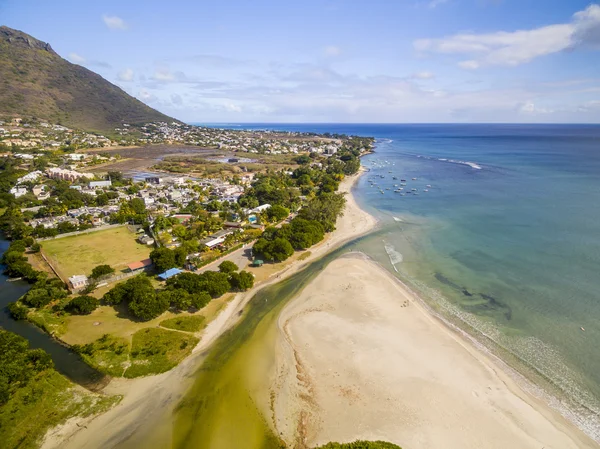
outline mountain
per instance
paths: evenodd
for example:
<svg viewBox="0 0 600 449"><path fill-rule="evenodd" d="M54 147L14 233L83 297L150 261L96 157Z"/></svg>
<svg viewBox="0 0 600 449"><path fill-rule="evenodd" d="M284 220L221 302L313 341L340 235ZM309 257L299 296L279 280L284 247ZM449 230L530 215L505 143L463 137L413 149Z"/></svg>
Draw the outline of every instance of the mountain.
<svg viewBox="0 0 600 449"><path fill-rule="evenodd" d="M73 128L110 134L123 123L138 124L154 121L170 121L174 120L139 101L95 73L85 68L67 61L58 55L49 44L38 40L20 31L1 25L0 30L0 115L12 115L33 116Z"/></svg>

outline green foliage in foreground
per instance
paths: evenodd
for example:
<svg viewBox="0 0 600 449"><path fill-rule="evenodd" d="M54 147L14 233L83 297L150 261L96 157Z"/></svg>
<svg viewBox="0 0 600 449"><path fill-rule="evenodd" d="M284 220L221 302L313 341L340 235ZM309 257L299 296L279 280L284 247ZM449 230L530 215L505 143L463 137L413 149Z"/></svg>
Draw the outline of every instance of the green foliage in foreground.
<svg viewBox="0 0 600 449"><path fill-rule="evenodd" d="M194 336L158 328L148 328L138 331L133 335L131 351L131 361L132 365L125 371L125 377L130 378L165 372L173 368L182 360L190 354L193 348L200 340Z"/></svg>
<svg viewBox="0 0 600 449"><path fill-rule="evenodd" d="M198 343L199 339L191 335L159 328L146 328L138 331L132 336L131 348L125 339L106 334L96 341L83 345L73 345L74 350L80 353L85 362L102 372L115 377L122 377L131 378L162 373L171 369L191 353L194 346Z"/></svg>
<svg viewBox="0 0 600 449"><path fill-rule="evenodd" d="M160 326L167 328L172 329L189 332L197 332L203 329L206 325L204 316L182 316L165 320L160 323Z"/></svg>
<svg viewBox="0 0 600 449"><path fill-rule="evenodd" d="M314 449L401 449L400 447L394 444L386 442L380 441L356 441L351 443L341 443L331 442L325 445L319 447Z"/></svg>
<svg viewBox="0 0 600 449"><path fill-rule="evenodd" d="M40 349L30 350L26 340L12 333L0 329L0 405L0 445L3 449L22 448L37 448L42 437L48 429L73 416L85 417L106 410L121 398L96 395L75 386L52 368L53 364L48 354Z"/></svg>
<svg viewBox="0 0 600 449"><path fill-rule="evenodd" d="M129 345L126 339L106 334L94 342L83 345L73 345L72 349L79 353L87 364L110 376L117 377L123 376L128 365L127 363L129 355Z"/></svg>

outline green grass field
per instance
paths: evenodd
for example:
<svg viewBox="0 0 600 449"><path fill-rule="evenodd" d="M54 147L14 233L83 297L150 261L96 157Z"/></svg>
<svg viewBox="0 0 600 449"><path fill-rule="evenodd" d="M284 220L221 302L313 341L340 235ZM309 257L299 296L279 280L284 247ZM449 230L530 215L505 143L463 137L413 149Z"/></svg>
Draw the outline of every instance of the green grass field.
<svg viewBox="0 0 600 449"><path fill-rule="evenodd" d="M191 335L179 332L158 328L148 328L137 332L133 335L131 349L131 366L125 371L125 377L130 378L161 373L170 370L188 355L199 341L199 339Z"/></svg>
<svg viewBox="0 0 600 449"><path fill-rule="evenodd" d="M94 267L103 264L108 264L118 272L127 268L127 264L148 258L151 248L136 242L134 233L130 232L126 226L116 228L42 242L43 252L64 279L79 274L89 275Z"/></svg>
<svg viewBox="0 0 600 449"><path fill-rule="evenodd" d="M187 332L197 332L203 329L207 325L206 320L204 316L198 315L200 316L180 316L162 321L159 326L163 327Z"/></svg>

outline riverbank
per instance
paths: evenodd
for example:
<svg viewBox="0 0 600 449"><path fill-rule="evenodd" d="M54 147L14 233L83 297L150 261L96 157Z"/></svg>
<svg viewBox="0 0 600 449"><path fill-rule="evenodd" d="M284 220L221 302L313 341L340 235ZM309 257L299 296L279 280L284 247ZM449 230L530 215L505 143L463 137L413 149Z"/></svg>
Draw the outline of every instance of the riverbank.
<svg viewBox="0 0 600 449"><path fill-rule="evenodd" d="M390 441L403 447L434 448L593 448L596 444L558 413L520 388L501 366L428 312L415 296L387 271L360 253L351 253L332 262L284 308L279 318L276 376L272 392L272 410L276 431L289 444L310 447L332 441L349 442L357 439Z"/></svg>
<svg viewBox="0 0 600 449"><path fill-rule="evenodd" d="M206 356L206 352L219 337L238 322L248 302L259 290L292 276L320 257L349 241L371 231L377 224L377 220L359 208L353 197L349 194L343 217L338 220L335 231L322 242L310 249L310 256L287 265L284 269L271 275L268 279L258 284L250 291L237 295L227 306L207 327L200 342L194 349L193 354L175 368L161 375L130 380L124 379L115 379L105 388L105 393L122 395L123 399L119 405L94 419L83 422L68 422L48 434L42 447L47 448L94 448L115 447L121 444L130 444L135 448L135 439L145 435L153 435L154 447L163 447L159 442L164 441L165 447L171 444L172 438L171 416L174 408L179 402L193 381L198 368ZM350 193L360 174L346 178L340 185L340 192Z"/></svg>

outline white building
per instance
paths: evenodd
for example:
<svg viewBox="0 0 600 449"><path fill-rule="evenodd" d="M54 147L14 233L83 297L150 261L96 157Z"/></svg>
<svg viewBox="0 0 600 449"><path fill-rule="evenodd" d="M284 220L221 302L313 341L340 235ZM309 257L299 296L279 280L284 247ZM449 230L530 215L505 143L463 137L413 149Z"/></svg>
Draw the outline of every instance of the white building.
<svg viewBox="0 0 600 449"><path fill-rule="evenodd" d="M69 278L69 282L74 290L81 289L79 288L83 288L88 285L88 280L87 276L83 275L75 275Z"/></svg>

